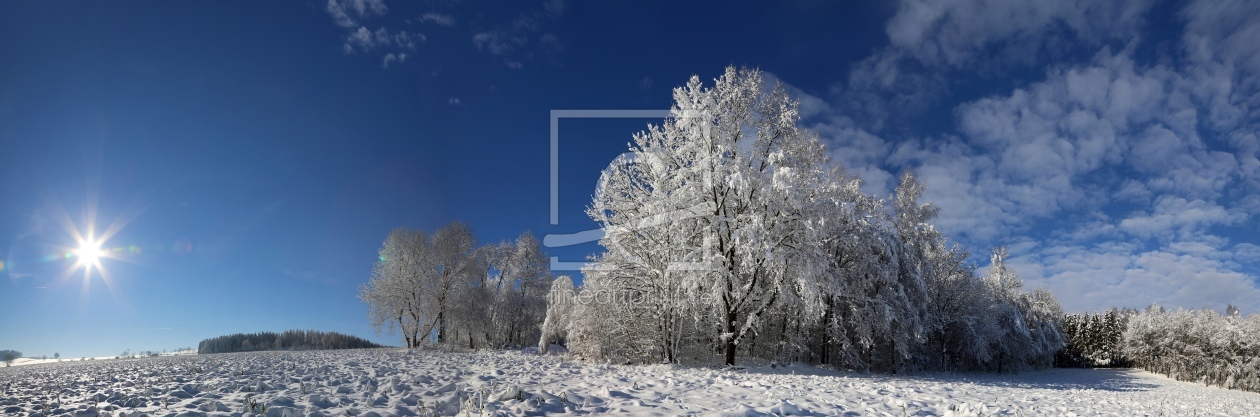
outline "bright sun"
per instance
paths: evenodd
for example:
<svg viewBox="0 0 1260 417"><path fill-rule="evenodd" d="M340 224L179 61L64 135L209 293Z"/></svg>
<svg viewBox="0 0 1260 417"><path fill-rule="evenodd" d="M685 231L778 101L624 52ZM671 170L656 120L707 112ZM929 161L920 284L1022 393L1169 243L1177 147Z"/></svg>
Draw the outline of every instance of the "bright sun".
<svg viewBox="0 0 1260 417"><path fill-rule="evenodd" d="M82 240L79 247L74 253L79 257L79 263L86 265L98 265L100 257L104 254L100 247L100 243L89 240Z"/></svg>

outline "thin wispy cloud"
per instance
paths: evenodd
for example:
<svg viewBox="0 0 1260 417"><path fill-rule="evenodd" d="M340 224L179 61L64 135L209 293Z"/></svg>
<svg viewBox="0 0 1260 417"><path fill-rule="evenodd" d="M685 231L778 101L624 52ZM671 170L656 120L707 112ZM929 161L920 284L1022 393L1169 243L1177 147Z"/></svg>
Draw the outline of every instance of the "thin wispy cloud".
<svg viewBox="0 0 1260 417"><path fill-rule="evenodd" d="M476 33L472 37L472 43L477 49L498 57L506 66L516 69L522 68L526 62L536 60L540 55L554 65L559 65L559 55L566 49L558 36L548 30L548 24L561 18L566 7L562 0L546 0L539 9L520 14L509 22L497 25L491 29Z"/></svg>
<svg viewBox="0 0 1260 417"><path fill-rule="evenodd" d="M428 12L423 14L422 14L418 20L422 23L427 23L442 26L451 27L456 25L456 20L454 16L435 12Z"/></svg>
<svg viewBox="0 0 1260 417"><path fill-rule="evenodd" d="M405 61L405 57L414 56L419 45L429 38L420 32L397 29L398 24L413 25L413 29L422 29L447 32L458 29L461 19L453 14L436 11L425 12L414 18L403 19L400 23L391 24L388 19L391 9L381 0L328 0L325 10L335 25L345 30L341 51L347 55L375 54L381 58L381 67L386 68ZM483 19L488 21L473 21L463 32L468 33L472 48L490 55L509 68L518 69L535 62L545 62L555 66L561 65L560 57L566 49L562 40L550 27L565 14L564 0L546 0L507 20Z"/></svg>

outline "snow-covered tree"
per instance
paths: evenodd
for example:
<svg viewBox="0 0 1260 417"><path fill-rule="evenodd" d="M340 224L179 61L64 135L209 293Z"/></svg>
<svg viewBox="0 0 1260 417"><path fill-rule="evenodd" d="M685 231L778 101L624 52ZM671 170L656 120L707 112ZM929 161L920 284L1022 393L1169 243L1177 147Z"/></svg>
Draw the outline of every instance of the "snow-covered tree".
<svg viewBox="0 0 1260 417"><path fill-rule="evenodd" d="M540 326L545 319L546 309L546 296L550 289L552 278L549 267L549 260L542 248L541 243L527 230L516 240L512 249L507 257L499 261L500 278L512 291L505 310L509 315L505 316L510 343L520 346L531 344L539 338Z"/></svg>
<svg viewBox="0 0 1260 417"><path fill-rule="evenodd" d="M1130 316L1123 336L1124 352L1136 366L1180 380L1197 382L1229 388L1260 392L1260 341L1260 315L1253 314L1243 318L1240 314L1224 315L1216 311L1207 309L1197 311L1183 310L1169 311L1153 304L1144 311Z"/></svg>
<svg viewBox="0 0 1260 417"><path fill-rule="evenodd" d="M469 345L475 345L473 339L478 338L488 345L496 347L532 345L538 341L547 306L546 298L551 282L549 259L543 251L540 243L528 230L513 242L504 242L479 249L480 258L486 261L481 277L471 282L461 296L459 312L462 331L469 340Z"/></svg>
<svg viewBox="0 0 1260 417"><path fill-rule="evenodd" d="M985 297L985 286L975 275L975 267L967 262L968 254L958 246L947 247L942 244L931 248L927 255L933 266L930 273L926 275L927 297L927 309L924 320L929 336L923 360L926 368L940 370L963 369L991 360L989 335L985 330L989 324L984 303L990 298Z"/></svg>
<svg viewBox="0 0 1260 417"><path fill-rule="evenodd" d="M1052 365L1053 355L1065 344L1056 323L1062 316L1061 308L1052 294L1042 288L1028 294L1022 291L1023 281L1005 262L1008 255L1005 246L993 250L988 274L984 280L991 296L989 313L994 322L992 327L995 358L995 370L999 372L1041 368Z"/></svg>
<svg viewBox="0 0 1260 417"><path fill-rule="evenodd" d="M452 309L454 298L461 293L461 289L475 279L485 274L485 263L478 245L477 240L470 227L463 222L455 221L434 232L432 245L437 269L429 272L433 282L429 284L437 326L437 343L447 343L449 315Z"/></svg>
<svg viewBox="0 0 1260 417"><path fill-rule="evenodd" d="M659 317L654 312L659 306L644 287L642 278L631 269L610 268L587 268L583 269L584 281L576 296L578 301L573 311L574 320L570 324L568 335L570 353L580 357L594 359L614 359L627 362L658 362L664 355L658 351L661 341L658 324L652 321L652 317ZM606 264L609 252L594 258L594 265Z"/></svg>
<svg viewBox="0 0 1260 417"><path fill-rule="evenodd" d="M542 326L538 349L539 354L545 354L553 343L563 343L567 339L569 328L574 319L573 315L577 302L574 284L570 276L562 275L554 280L547 295L547 306L546 315Z"/></svg>
<svg viewBox="0 0 1260 417"><path fill-rule="evenodd" d="M812 280L814 260L802 258L813 238L806 207L815 197L816 186L824 177L824 150L816 135L798 126L797 106L780 87L767 88L759 71L730 68L708 88L694 75L686 86L675 89L670 119L635 136L631 151L638 161L609 167L615 172L598 188L588 213L608 231L601 243L612 254L600 268L615 268L618 262L631 264L641 277L668 282L678 279L690 298L712 300L694 312L715 326L713 340L720 346L726 364L734 364L737 345L756 332L763 314L774 305L792 279ZM654 253L640 254L640 248L658 244ZM682 268L674 267L676 258L688 261ZM673 253L662 260L653 256L662 252ZM675 279L671 269L683 271Z"/></svg>
<svg viewBox="0 0 1260 417"><path fill-rule="evenodd" d="M359 299L368 305L370 324L379 332L383 327L388 334L393 334L395 330L401 332L407 347L417 347L432 328L437 324L431 288L431 279L438 266L429 235L422 231L397 228L390 233L378 252L378 261L374 265L370 280L359 287Z"/></svg>
<svg viewBox="0 0 1260 417"><path fill-rule="evenodd" d="M1136 311L1127 312L1113 308L1104 313L1090 313L1068 314L1063 317L1060 327L1066 344L1056 357L1056 366L1065 367L1127 367L1132 365L1123 351L1123 336L1128 320Z"/></svg>
<svg viewBox="0 0 1260 417"><path fill-rule="evenodd" d="M528 232L501 258L498 252L478 246L476 237L466 224L457 221L444 226L433 234L401 228L392 231L382 246L371 280L360 287L359 298L369 305L369 318L374 328L392 333L400 329L407 347L417 347L424 343L466 343L475 348L477 340L490 344L501 344L505 338L492 334L499 324L496 319L522 330L516 332L518 337L538 337L533 333L542 320L546 287L549 282L545 256L536 240ZM488 277L488 258L493 258L499 275Z"/></svg>

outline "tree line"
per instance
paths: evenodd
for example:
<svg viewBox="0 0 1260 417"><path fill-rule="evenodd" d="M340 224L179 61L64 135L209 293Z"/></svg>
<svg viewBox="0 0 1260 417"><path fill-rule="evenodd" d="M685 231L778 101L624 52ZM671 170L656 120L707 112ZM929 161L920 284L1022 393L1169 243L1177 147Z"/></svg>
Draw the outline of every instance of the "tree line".
<svg viewBox="0 0 1260 417"><path fill-rule="evenodd" d="M1130 315L1125 331L1122 352L1135 366L1179 380L1197 382L1226 388L1260 392L1260 315L1251 314L1244 318L1236 307L1230 306L1224 315L1212 309L1171 311L1153 304L1144 311Z"/></svg>
<svg viewBox="0 0 1260 417"><path fill-rule="evenodd" d="M1026 291L1017 273L1006 265L1006 250L995 248L987 274L979 275L963 249L947 241L931 224L939 209L919 202L924 186L910 172L905 173L893 195L886 199L863 193L861 179L828 162L827 150L815 134L799 126L798 105L778 85L767 86L758 70L730 68L709 87L695 77L675 91L671 118L634 136L628 151L603 172L587 213L605 229L600 244L605 248L583 272L584 282L576 288L563 276L553 286L540 347L561 339L576 356L606 360L649 362L712 361L735 365L737 356L818 364L861 371L980 370L1002 372L1049 367L1064 340L1055 323L1063 316L1057 300L1046 290Z"/></svg>
<svg viewBox="0 0 1260 417"><path fill-rule="evenodd" d="M1183 381L1199 382L1226 388L1260 392L1260 315L1252 314L1244 317L1236 306L1228 305L1224 314L1211 309L1193 310L1169 310L1153 304L1144 310L1114 308L1104 313L1086 313L1066 315L1061 326L1069 342L1055 359L1058 366L1075 367L1137 367Z"/></svg>
<svg viewBox="0 0 1260 417"><path fill-rule="evenodd" d="M378 348L382 346L358 337L332 332L324 332L312 330L288 330L282 333L264 332L245 334L241 333L209 338L201 341L198 346L197 354L205 354L241 352L275 350L310 350Z"/></svg>
<svg viewBox="0 0 1260 417"><path fill-rule="evenodd" d="M1129 318L1138 312L1134 310L1113 308L1105 312L1067 314L1059 324L1067 343L1056 355L1055 364L1059 367L1131 367L1132 363L1124 353L1124 335L1128 325Z"/></svg>
<svg viewBox="0 0 1260 417"><path fill-rule="evenodd" d="M461 345L471 348L489 347L528 346L538 341L546 307L545 297L551 286L549 261L538 240L528 230L514 241L481 245L468 225L455 221L433 232L398 228L390 232L381 247L369 281L359 287L359 298L368 305L370 323L379 332L400 333L407 348L439 344Z"/></svg>
<svg viewBox="0 0 1260 417"><path fill-rule="evenodd" d="M798 126L798 105L778 86L767 86L757 70L730 68L709 87L695 77L675 92L671 118L634 136L628 150L602 173L587 214L603 227L602 252L592 256L579 286L567 275L552 279L539 243L528 231L515 241L481 246L467 225L456 221L432 233L402 228L392 231L382 245L370 279L359 291L375 329L401 333L408 348L441 343L482 347L522 346L536 341L541 352L554 343L565 345L574 357L600 361L735 364L738 357L817 364L838 369L881 372L948 371L1015 372L1052 366L1136 366L1181 379L1255 391L1260 382L1260 315L1242 319L1235 308L1223 315L1210 311L1123 310L1065 315L1054 295L1044 289L1029 290L1008 263L1005 247L995 248L983 273L963 248L948 241L932 224L939 209L919 201L925 186L910 172L904 172L891 196L881 197L862 192L862 180L828 161L826 148L814 133Z"/></svg>

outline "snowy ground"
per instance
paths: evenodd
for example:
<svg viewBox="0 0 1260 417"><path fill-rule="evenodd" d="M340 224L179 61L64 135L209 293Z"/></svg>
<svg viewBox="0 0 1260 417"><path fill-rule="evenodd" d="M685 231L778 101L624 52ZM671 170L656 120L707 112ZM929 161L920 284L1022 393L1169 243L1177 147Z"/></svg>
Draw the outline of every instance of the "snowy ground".
<svg viewBox="0 0 1260 417"><path fill-rule="evenodd" d="M763 413L817 415L1193 415L1260 416L1260 394L1232 391L1181 382L1134 370L1053 370L1015 375L962 375L876 376L827 372L808 367L755 367L742 372L686 367L594 365L512 351L467 353L407 352L397 349L369 350L252 353L50 363L0 369L0 413L7 416L54 415L243 416L252 404L255 411L268 416L410 416L470 412L474 415L564 413L568 414L705 415L757 415Z"/></svg>
<svg viewBox="0 0 1260 417"><path fill-rule="evenodd" d="M91 360L112 360L117 357L112 356L107 356L103 357L89 357L67 358L50 358L46 359L32 358L21 358L15 359L10 366L17 366L74 361ZM162 353L158 356L196 355L196 350L185 350L183 351L175 351L167 353Z"/></svg>

